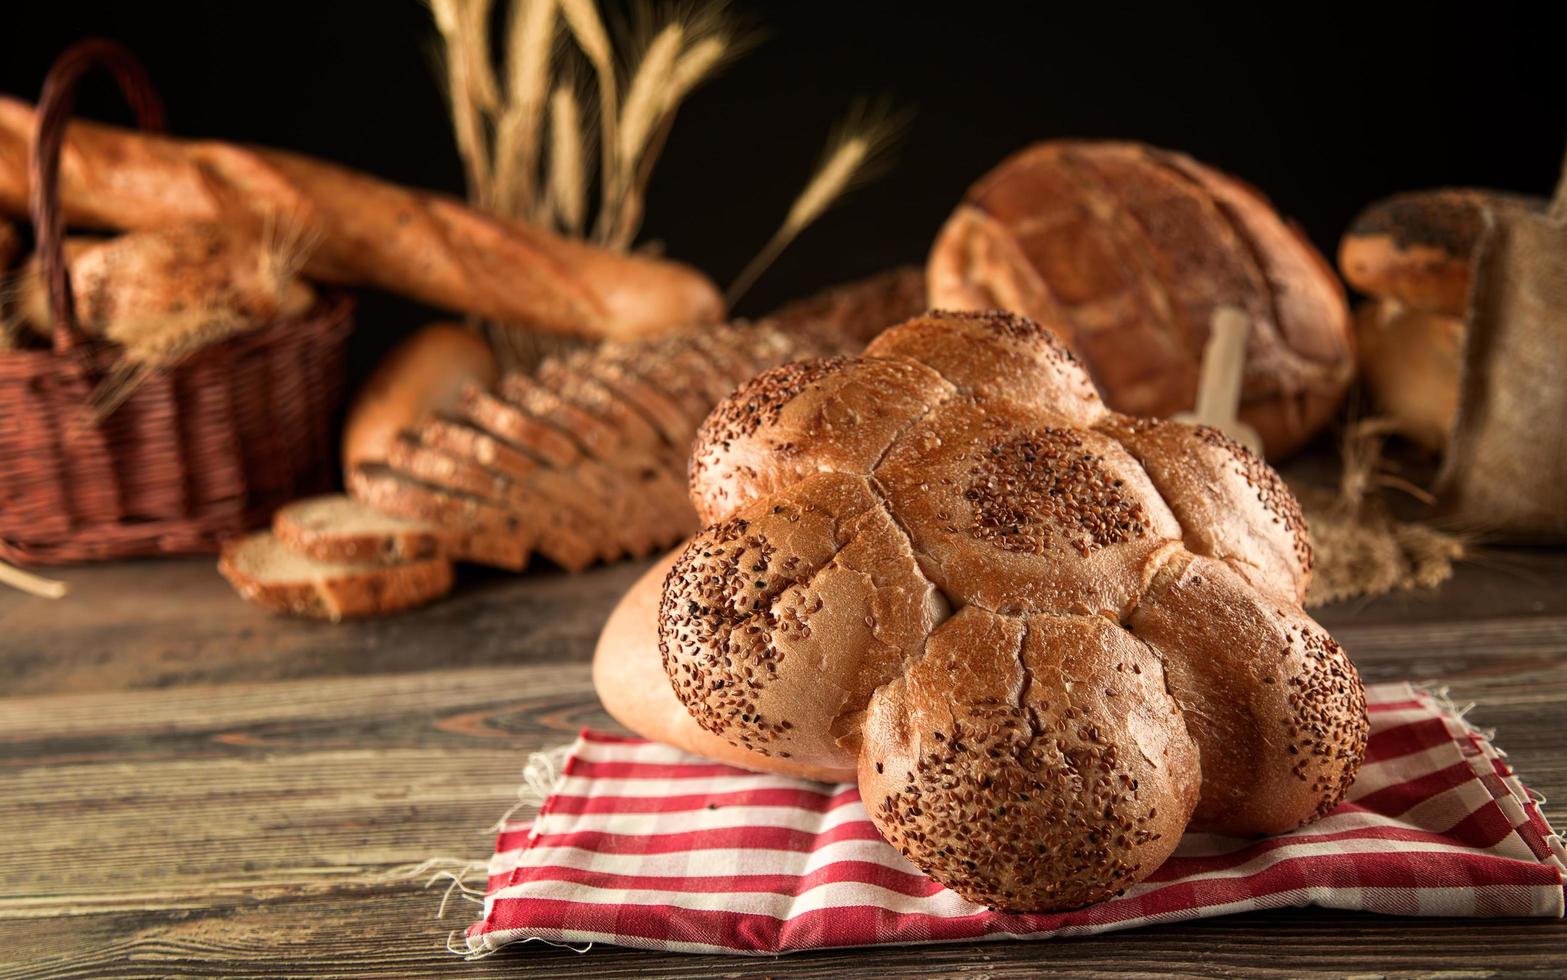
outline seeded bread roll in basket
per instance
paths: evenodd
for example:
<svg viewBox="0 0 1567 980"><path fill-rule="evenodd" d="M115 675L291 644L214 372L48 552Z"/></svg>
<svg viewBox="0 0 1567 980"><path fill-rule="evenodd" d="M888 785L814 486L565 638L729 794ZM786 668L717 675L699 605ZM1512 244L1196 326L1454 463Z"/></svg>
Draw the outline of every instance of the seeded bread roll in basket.
<svg viewBox="0 0 1567 980"><path fill-rule="evenodd" d="M1296 501L1267 465L1214 430L1123 416L1105 409L1084 371L1052 332L1018 316L934 312L884 332L861 356L794 363L760 375L717 407L700 432L692 468L692 496L707 526L675 560L663 585L657 625L664 670L692 720L764 768L855 773L872 821L915 865L968 899L1001 909L1039 911L1078 907L1111 897L1161 866L1187 828L1240 835L1280 832L1322 816L1339 802L1361 763L1368 727L1360 679L1341 647L1300 609L1312 562Z"/></svg>

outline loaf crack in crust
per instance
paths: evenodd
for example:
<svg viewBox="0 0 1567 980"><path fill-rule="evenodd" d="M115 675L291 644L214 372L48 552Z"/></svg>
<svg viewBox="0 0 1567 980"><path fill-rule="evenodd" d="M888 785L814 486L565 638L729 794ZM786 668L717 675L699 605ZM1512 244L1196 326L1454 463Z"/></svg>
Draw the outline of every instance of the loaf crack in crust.
<svg viewBox="0 0 1567 980"><path fill-rule="evenodd" d="M659 651L677 696L700 726L739 747L821 769L854 770L874 825L917 866L969 899L1009 911L1079 907L1115 895L1159 867L1188 828L1239 835L1279 832L1324 815L1342 799L1362 759L1368 727L1360 681L1344 650L1300 609L1312 562L1299 510L1284 484L1262 461L1212 429L1118 415L1104 408L1086 374L1050 331L1014 315L933 312L886 331L862 355L785 366L761 375L721 403L699 432L689 475L693 501L706 526L673 563L659 609Z"/></svg>

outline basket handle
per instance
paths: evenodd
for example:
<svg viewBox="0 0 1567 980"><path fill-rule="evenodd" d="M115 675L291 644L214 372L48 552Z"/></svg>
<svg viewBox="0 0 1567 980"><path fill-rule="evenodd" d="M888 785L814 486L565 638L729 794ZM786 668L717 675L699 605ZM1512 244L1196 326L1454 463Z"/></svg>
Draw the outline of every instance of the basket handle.
<svg viewBox="0 0 1567 980"><path fill-rule="evenodd" d="M59 166L67 125L74 109L76 85L82 76L93 67L103 67L112 74L143 131L161 133L165 127L163 106L144 68L124 45L106 38L87 38L72 45L58 57L47 73L37 107L36 129L31 149L29 213L34 227L41 274L46 284L52 317L55 350L64 353L81 340L64 252L64 220L59 198Z"/></svg>

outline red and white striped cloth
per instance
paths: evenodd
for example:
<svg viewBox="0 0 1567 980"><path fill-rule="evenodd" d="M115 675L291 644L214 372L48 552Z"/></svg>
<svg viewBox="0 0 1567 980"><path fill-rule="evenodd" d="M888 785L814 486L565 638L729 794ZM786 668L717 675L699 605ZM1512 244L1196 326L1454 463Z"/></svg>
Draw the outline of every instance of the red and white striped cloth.
<svg viewBox="0 0 1567 980"><path fill-rule="evenodd" d="M491 862L483 917L466 934L470 956L529 939L570 944L607 943L668 951L767 954L817 948L1077 935L1254 910L1309 905L1404 915L1459 916L1563 916L1564 846L1498 750L1441 697L1399 683L1368 689L1372 731L1365 763L1347 801L1322 820L1289 834L1254 841L1190 833L1162 869L1121 897L1080 911L1038 915L1001 914L968 902L919 873L877 835L854 788L751 773L636 739L583 731L535 820L503 824Z"/></svg>

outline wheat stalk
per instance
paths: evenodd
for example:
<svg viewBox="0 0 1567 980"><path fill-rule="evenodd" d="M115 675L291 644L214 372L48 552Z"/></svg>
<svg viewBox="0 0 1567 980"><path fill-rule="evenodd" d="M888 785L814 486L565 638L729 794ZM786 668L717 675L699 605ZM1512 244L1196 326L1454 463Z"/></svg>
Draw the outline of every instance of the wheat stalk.
<svg viewBox="0 0 1567 980"><path fill-rule="evenodd" d="M489 67L486 34L490 0L427 0L442 39L448 100L460 157L464 165L470 198L482 202L488 201L492 193L492 164L486 144L485 113L494 109L499 100L493 73Z"/></svg>
<svg viewBox="0 0 1567 980"><path fill-rule="evenodd" d="M618 140L614 154L615 166L611 179L604 182L602 190L600 240L613 246L623 246L621 231L626 221L625 205L634 185L638 164L656 127L666 111L669 79L683 44L684 28L680 23L670 23L661 28L646 48L631 79L617 130Z"/></svg>
<svg viewBox="0 0 1567 980"><path fill-rule="evenodd" d="M670 69L660 108L660 119L653 134L642 151L629 187L623 195L608 243L613 247L623 249L628 247L640 228L646 193L654 169L672 128L678 107L687 95L731 58L739 45L731 35L725 33L698 39L683 51Z"/></svg>
<svg viewBox="0 0 1567 980"><path fill-rule="evenodd" d="M576 95L573 87L562 85L552 95L550 105L550 121L551 149L549 163L548 202L561 227L574 235L580 235L585 222L587 177L584 162L584 137Z"/></svg>
<svg viewBox="0 0 1567 980"><path fill-rule="evenodd" d="M60 599L68 594L69 586L66 582L45 578L0 561L0 583L41 598Z"/></svg>
<svg viewBox="0 0 1567 980"><path fill-rule="evenodd" d="M497 205L509 216L522 216L534 210L539 200L538 169L541 128L550 84L551 53L556 25L555 0L514 0L510 13L507 46L506 106L497 125L495 141Z"/></svg>
<svg viewBox="0 0 1567 980"><path fill-rule="evenodd" d="M684 28L678 23L670 23L660 30L646 49L629 84L618 130L617 152L621 176L629 174L635 166L655 125L668 106L669 82L683 44Z"/></svg>
<svg viewBox="0 0 1567 980"><path fill-rule="evenodd" d="M614 153L618 115L618 92L613 53L606 30L598 12L595 0L558 0L561 13L573 37L594 69L599 96L601 161L600 186L609 186L614 174ZM600 224L606 219L601 205Z"/></svg>
<svg viewBox="0 0 1567 980"><path fill-rule="evenodd" d="M733 57L735 46L734 40L724 34L698 40L683 51L671 72L665 102L665 111L671 111L695 88L703 81L717 71L722 64Z"/></svg>
<svg viewBox="0 0 1567 980"><path fill-rule="evenodd" d="M862 104L853 108L831 137L821 163L811 180L796 198L779 229L735 279L726 292L726 301L732 307L800 233L854 187L871 178L903 128L906 117L885 107Z"/></svg>

